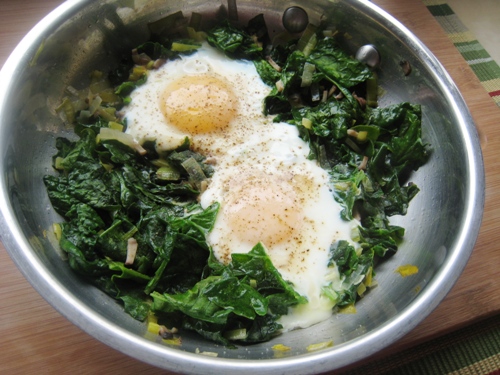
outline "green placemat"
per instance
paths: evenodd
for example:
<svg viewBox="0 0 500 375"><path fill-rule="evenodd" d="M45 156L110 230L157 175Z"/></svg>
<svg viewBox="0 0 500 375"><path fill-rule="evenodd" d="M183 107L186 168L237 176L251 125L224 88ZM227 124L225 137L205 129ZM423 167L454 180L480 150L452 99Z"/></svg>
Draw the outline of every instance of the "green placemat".
<svg viewBox="0 0 500 375"><path fill-rule="evenodd" d="M367 363L355 369L341 372L342 375L421 375L442 375L446 374L469 375L500 375L500 316L497 315L484 320L415 347L387 357Z"/></svg>
<svg viewBox="0 0 500 375"><path fill-rule="evenodd" d="M497 62L493 60L489 54L457 16L449 5L442 1L436 0L423 0L423 2L431 13L439 23L455 46L467 62L480 81L483 86L498 106L500 107L500 68Z"/></svg>

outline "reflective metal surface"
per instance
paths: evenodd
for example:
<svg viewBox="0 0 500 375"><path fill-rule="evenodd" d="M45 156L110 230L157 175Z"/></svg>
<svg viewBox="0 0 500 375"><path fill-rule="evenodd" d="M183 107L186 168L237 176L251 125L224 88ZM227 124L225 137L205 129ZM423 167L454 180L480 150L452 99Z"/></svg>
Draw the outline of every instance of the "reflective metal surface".
<svg viewBox="0 0 500 375"><path fill-rule="evenodd" d="M360 47L356 52L355 57L357 60L362 62L368 65L369 67L374 68L379 66L381 61L381 57L378 51L374 45L369 44Z"/></svg>
<svg viewBox="0 0 500 375"><path fill-rule="evenodd" d="M283 26L288 32L293 33L299 33L304 31L309 24L309 20L307 12L301 7L293 6L294 7L287 8L283 14L282 21Z"/></svg>
<svg viewBox="0 0 500 375"><path fill-rule="evenodd" d="M156 0L135 2L127 0L91 1L75 0L64 3L34 28L17 47L0 73L0 205L3 218L0 225L2 240L17 265L42 296L71 321L101 341L131 356L163 368L186 373L225 374L240 373L311 374L342 367L368 356L394 342L408 332L429 314L445 296L460 275L473 248L479 228L484 200L484 173L477 133L465 103L447 73L425 47L403 26L368 1L342 1L314 0L294 2L306 10L311 24L325 23L349 34L344 46L354 55L362 45L375 45L382 58L378 70L379 82L385 92L379 103L383 106L402 101L420 103L423 107L423 137L433 148L431 160L411 178L422 189L410 206L407 217L394 218L393 223L407 228L405 241L396 256L381 264L377 271L378 286L359 302L355 315L333 315L329 320L308 329L286 333L266 343L230 350L189 335L184 335L182 348L171 348L144 338L145 326L126 315L115 302L82 281L69 270L50 231L52 223L60 220L52 210L43 185L42 176L51 172L51 162L56 136L73 136L55 114L68 83L78 88L88 86L88 72L94 69L108 69L119 62L120 56L148 38L147 24L181 9L187 16L193 11L203 13L206 21L227 12L242 23L263 11L275 35L283 31L282 16L291 3L284 1L229 1L203 0L188 1ZM393 271L402 263L419 266L419 274L403 279ZM310 344L333 339L335 346L318 352L308 353L305 348ZM271 347L279 342L294 348L283 358L275 359ZM411 65L411 74L405 75L400 64L402 60ZM217 358L195 354L196 350L219 353Z"/></svg>

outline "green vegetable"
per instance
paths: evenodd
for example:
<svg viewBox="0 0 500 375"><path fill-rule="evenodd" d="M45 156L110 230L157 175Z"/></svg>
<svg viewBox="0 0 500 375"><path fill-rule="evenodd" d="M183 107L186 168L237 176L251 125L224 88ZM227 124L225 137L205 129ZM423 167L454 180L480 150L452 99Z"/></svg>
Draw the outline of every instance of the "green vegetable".
<svg viewBox="0 0 500 375"><path fill-rule="evenodd" d="M308 302L305 298L297 294L291 285L284 281L268 257L262 244L257 244L248 254L232 254L232 262L226 266L215 263L211 263L210 275L196 284L193 288L182 294L161 294L156 292L152 294L154 301L153 308L157 313L170 315L181 312L183 317L180 324L185 328L193 329L203 336L224 344L229 345L228 337L243 342L257 342L269 340L273 335L277 334L281 326L276 321L280 316L286 314L289 306ZM242 329L247 334L241 335ZM240 335L233 335L236 330ZM200 322L194 325L194 321Z"/></svg>
<svg viewBox="0 0 500 375"><path fill-rule="evenodd" d="M301 87L307 87L311 85L313 81L313 75L316 68L316 66L307 62L306 62L304 66L302 77Z"/></svg>
<svg viewBox="0 0 500 375"><path fill-rule="evenodd" d="M177 181L180 177L180 173L175 169L174 169L170 166L161 166L156 172L158 178L162 180Z"/></svg>
<svg viewBox="0 0 500 375"><path fill-rule="evenodd" d="M310 25L301 38L274 46L270 44L263 16L254 17L243 31L225 22L205 32L200 29L201 15L193 14L189 27L183 14L179 12L148 25L155 41L144 43L134 51L135 62L111 72L108 80L100 75L93 79L97 91L79 111L67 97L58 109L74 126L78 141L57 138L53 164L59 175L46 175L44 180L53 208L66 220L57 227L61 248L67 253L70 267L92 283L121 302L131 316L143 321L152 311L166 325L195 331L206 338L228 346L234 342L252 343L270 340L282 327L277 321L290 307L308 302L277 271L260 242L247 254L233 254L230 264L219 263L205 239L213 227L219 208L218 203L204 209L196 202L205 180L213 175L213 168L205 162L204 156L190 150L189 138L179 149L159 155L151 143L140 145L122 130L127 126L115 117L115 108L101 98L97 87L109 90L108 83L116 85L114 91L126 105L129 101L131 92L145 81L152 62L178 58L181 53L192 53L200 44L184 38L171 39L169 32L208 38L208 42L232 58L252 60L263 82L273 88L263 103L263 112L297 127L301 138L311 146L309 158L314 159L330 174L334 197L342 207L341 217L346 220L360 218L360 226L352 233L358 247L343 239L331 245L329 267L338 269L341 278L323 287L323 293L340 307L351 306L371 283L374 264L395 253L404 234L404 229L390 224L389 216L406 214L409 203L419 190L417 186L407 182L410 175L427 161L429 152L421 137L421 108L408 102L377 109L377 76L367 66L353 59L339 47L335 39ZM127 262L130 241L138 246L131 262Z"/></svg>
<svg viewBox="0 0 500 375"><path fill-rule="evenodd" d="M317 29L313 24L309 24L300 38L297 43L297 49L302 52L307 57L315 47L317 43L317 34L316 36Z"/></svg>
<svg viewBox="0 0 500 375"><path fill-rule="evenodd" d="M201 184L206 178L205 174L204 174L203 170L198 163L193 157L191 157L182 162L181 164L183 168L187 171L193 184L199 189L201 188Z"/></svg>
<svg viewBox="0 0 500 375"><path fill-rule="evenodd" d="M211 176L212 168L203 163L204 157L188 150L180 149L165 156L165 161L158 159L153 149L148 148L148 154L139 154L133 144L123 141L117 134L124 134L105 127L100 128L100 142L96 142L97 135L91 126L80 130L81 139L73 143L60 137L57 141L58 154L54 157L60 171L59 176L46 175L44 181L54 209L67 220L61 224L61 247L67 253L70 267L104 291L122 302L126 311L142 321L151 309L171 322L177 322L179 312L183 313L182 326L226 345L231 345L226 337L245 342L266 341L279 332L281 327L276 321L290 306L306 302L281 277L259 243L249 254L234 254L232 263L226 266L214 260L205 238L213 226L218 209L217 204L203 210L196 201L198 192L190 182L193 176ZM139 245L132 265L125 265L129 238L134 238ZM159 172L166 165L177 172L177 180L159 178ZM246 335L225 334L235 330L245 330ZM95 122L94 127L107 125L103 120Z"/></svg>
<svg viewBox="0 0 500 375"><path fill-rule="evenodd" d="M96 134L90 127L81 131L81 139L75 142L60 138L55 142L59 152L55 157L61 172L59 176L45 176L44 181L54 209L67 220L62 225L61 247L68 253L70 266L112 295L123 300L123 296L136 289L128 280L141 281L144 287L167 258L181 257L186 248L203 258L188 267L200 277L209 254L203 237L211 227L218 208L212 206L203 211L196 202L197 192L187 181L187 172L177 180L166 182L156 177L157 168L150 161L125 144L111 138L96 142ZM127 239L133 236L139 244L135 260L130 270L122 265L126 260ZM164 273L156 277L176 276L176 267L164 267ZM183 288L191 287L195 282L183 276ZM142 292L142 303L148 296ZM112 166L111 170L106 169L103 164ZM181 240L172 241L173 237ZM169 288L164 284L163 289Z"/></svg>
<svg viewBox="0 0 500 375"><path fill-rule="evenodd" d="M345 220L352 220L355 216L361 218L359 233L360 250L356 250L346 242L332 243L331 264L338 266L343 282L340 291L326 285L323 292L340 306L346 306L355 302L357 298L357 288L378 259L394 254L404 234L404 229L390 224L388 218L393 215L406 215L409 203L419 190L417 186L406 182L410 174L424 164L428 158L428 146L423 143L421 137L421 106L403 103L383 108L370 108L377 106L377 75L367 66L352 58L340 48L334 38L327 37L310 25L299 40L283 45L267 47L269 57L282 68L278 73L264 57L256 56L254 63L263 81L273 88L264 103L264 114L277 115L274 121L284 121L296 125L302 138L310 144L310 159L317 159L322 167L330 172L335 198L343 207L341 215ZM320 101L319 86L328 94ZM367 107L358 98L366 97Z"/></svg>
<svg viewBox="0 0 500 375"><path fill-rule="evenodd" d="M263 82L270 86L274 86L276 82L280 79L280 73L274 68L269 64L269 62L264 59L254 60L254 64Z"/></svg>
<svg viewBox="0 0 500 375"><path fill-rule="evenodd" d="M195 44L190 42L173 42L171 47L172 51L179 52L193 51L198 49L201 46L199 44Z"/></svg>
<svg viewBox="0 0 500 375"><path fill-rule="evenodd" d="M322 72L326 77L344 87L349 88L365 81L371 77L372 73L368 67L360 62L349 57L347 53L340 49L333 38L323 38L318 41L316 46L308 57L308 61L316 66L318 70Z"/></svg>
<svg viewBox="0 0 500 375"><path fill-rule="evenodd" d="M262 47L246 33L227 24L213 29L208 32L207 37L208 42L222 51L227 55L233 58L254 58L261 55L262 51Z"/></svg>
<svg viewBox="0 0 500 375"><path fill-rule="evenodd" d="M227 21L213 28L207 32L207 40L210 44L223 52L231 58L256 60L263 57L263 48L262 44L269 41L268 36L267 27L262 14L255 17L249 21L246 29L244 30L234 27Z"/></svg>

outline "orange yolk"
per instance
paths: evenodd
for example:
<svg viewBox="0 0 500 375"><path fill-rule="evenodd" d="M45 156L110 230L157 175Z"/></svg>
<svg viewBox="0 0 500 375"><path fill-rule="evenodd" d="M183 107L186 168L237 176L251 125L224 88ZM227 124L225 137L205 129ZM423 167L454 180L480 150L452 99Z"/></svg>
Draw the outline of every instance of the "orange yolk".
<svg viewBox="0 0 500 375"><path fill-rule="evenodd" d="M302 222L302 213L297 202L297 196L292 186L285 182L271 177L248 179L239 187L230 189L229 198L223 209L226 211L226 215L230 218L229 225L233 234L241 240L250 243L255 243L262 241L264 245L269 246L289 240L294 237Z"/></svg>
<svg viewBox="0 0 500 375"><path fill-rule="evenodd" d="M170 84L163 93L161 105L162 111L168 122L184 132L191 134L197 134L218 131L222 130L227 127L237 112L237 105L235 97L230 86L219 77L207 75L185 76Z"/></svg>

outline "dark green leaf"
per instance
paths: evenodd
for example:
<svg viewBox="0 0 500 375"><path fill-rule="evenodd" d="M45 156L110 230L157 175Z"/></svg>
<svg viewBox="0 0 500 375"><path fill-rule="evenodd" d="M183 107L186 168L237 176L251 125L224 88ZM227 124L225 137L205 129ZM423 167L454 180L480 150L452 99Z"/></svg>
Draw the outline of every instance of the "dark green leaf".
<svg viewBox="0 0 500 375"><path fill-rule="evenodd" d="M328 77L343 86L349 88L365 81L373 75L368 67L357 60L352 58L343 50L339 48L333 38L321 38L318 42L315 48L308 58L308 61L316 65L317 69L323 73Z"/></svg>

